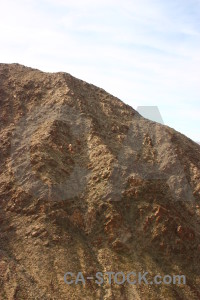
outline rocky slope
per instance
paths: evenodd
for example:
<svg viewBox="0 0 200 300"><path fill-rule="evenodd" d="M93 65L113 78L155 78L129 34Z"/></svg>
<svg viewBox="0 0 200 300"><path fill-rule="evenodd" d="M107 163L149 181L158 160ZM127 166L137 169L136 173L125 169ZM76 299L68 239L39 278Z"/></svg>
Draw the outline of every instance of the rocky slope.
<svg viewBox="0 0 200 300"><path fill-rule="evenodd" d="M105 91L65 73L46 73L16 64L0 64L0 299L45 299L129 299L200 299L200 149L199 145L173 129L148 120L142 117L133 109ZM187 284L141 284L131 285L126 282L120 285L106 281L103 285L97 285L94 280L86 280L86 284L69 285L64 282L64 274L68 272L77 273L82 272L85 277L95 275L98 271L103 273L107 271L120 272L149 272L149 276L172 274L185 274Z"/></svg>

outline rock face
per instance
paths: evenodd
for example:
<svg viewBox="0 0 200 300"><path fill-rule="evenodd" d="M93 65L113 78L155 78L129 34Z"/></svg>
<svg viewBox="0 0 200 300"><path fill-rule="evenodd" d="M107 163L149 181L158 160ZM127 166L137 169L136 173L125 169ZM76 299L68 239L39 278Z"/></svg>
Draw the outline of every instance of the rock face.
<svg viewBox="0 0 200 300"><path fill-rule="evenodd" d="M142 299L200 299L200 146L183 135L170 128L148 120L139 115L135 110L101 89L64 73L46 73L16 64L0 64L0 233L0 299L45 299ZM121 285L105 283L101 285L96 284L94 280L86 280L86 284L69 285L64 282L64 274L68 272L77 273L82 272L84 277L93 276L98 272L148 272L151 279L156 275L185 275L187 284L141 284L131 285L126 282Z"/></svg>

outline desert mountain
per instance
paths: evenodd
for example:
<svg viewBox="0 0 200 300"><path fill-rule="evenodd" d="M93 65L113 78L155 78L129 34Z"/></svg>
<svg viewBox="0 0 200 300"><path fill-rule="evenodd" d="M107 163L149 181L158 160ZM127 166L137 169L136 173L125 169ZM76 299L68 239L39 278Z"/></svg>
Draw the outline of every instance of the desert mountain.
<svg viewBox="0 0 200 300"><path fill-rule="evenodd" d="M78 79L66 73L46 73L17 64L0 64L0 299L34 300L99 299L105 300L186 299L200 299L200 146L185 136L171 128L144 118L132 108L102 89ZM185 275L187 284L131 284L127 282L123 284L109 283L107 279L99 285L93 280L86 280L86 284L66 284L64 277L67 271L76 274L81 271L84 277L93 276L98 272L147 272L150 278L156 275Z"/></svg>

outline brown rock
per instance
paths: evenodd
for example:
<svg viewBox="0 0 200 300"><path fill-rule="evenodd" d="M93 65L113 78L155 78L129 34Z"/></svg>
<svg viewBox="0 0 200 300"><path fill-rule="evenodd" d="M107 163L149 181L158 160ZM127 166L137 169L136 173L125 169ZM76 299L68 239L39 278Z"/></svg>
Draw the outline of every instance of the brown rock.
<svg viewBox="0 0 200 300"><path fill-rule="evenodd" d="M200 146L173 129L143 118L135 110L104 90L84 82L66 73L46 73L16 64L0 64L0 231L0 299L117 299L200 299L198 258L200 249L200 214L199 210L200 196ZM152 288L148 285L142 285L136 289L128 285L105 285L97 287L93 281L86 288L79 285L68 285L64 283L64 275L68 270L75 274L80 270L89 277L94 271L148 271L151 275L166 271L170 274L187 272L187 283L183 288L176 285L166 285L159 288Z"/></svg>
<svg viewBox="0 0 200 300"><path fill-rule="evenodd" d="M74 225L79 226L82 228L84 227L84 219L83 215L79 209L75 209L73 213L70 217L70 219Z"/></svg>

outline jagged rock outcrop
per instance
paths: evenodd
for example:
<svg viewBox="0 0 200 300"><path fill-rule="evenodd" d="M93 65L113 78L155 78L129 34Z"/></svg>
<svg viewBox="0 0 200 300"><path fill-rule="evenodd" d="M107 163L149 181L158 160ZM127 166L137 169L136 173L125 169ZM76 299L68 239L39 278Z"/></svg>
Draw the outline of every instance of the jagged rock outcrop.
<svg viewBox="0 0 200 300"><path fill-rule="evenodd" d="M200 299L200 260L200 146L188 138L171 128L143 118L132 108L103 90L65 73L46 73L16 64L0 64L0 226L0 299L60 299ZM81 285L67 285L64 281L64 273L69 272L76 273L81 272L86 276L91 276L98 272L110 271L135 272L148 271L150 275L182 274L186 275L186 285L149 285L111 284L98 285L93 281L87 281L85 287Z"/></svg>

